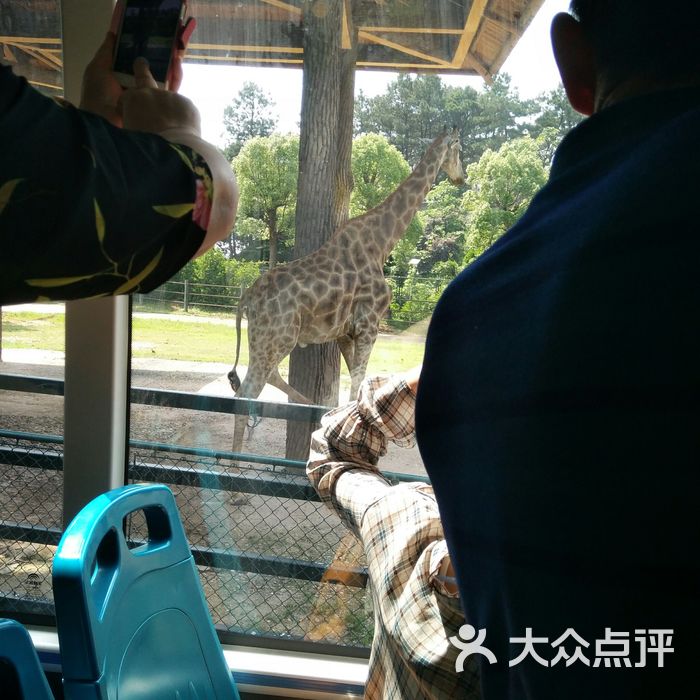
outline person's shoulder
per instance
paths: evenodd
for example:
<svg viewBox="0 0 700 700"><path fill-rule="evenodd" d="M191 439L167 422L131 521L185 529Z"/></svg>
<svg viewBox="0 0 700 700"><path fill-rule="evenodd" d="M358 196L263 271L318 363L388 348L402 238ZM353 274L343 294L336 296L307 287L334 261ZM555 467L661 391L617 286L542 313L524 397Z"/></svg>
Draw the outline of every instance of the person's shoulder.
<svg viewBox="0 0 700 700"><path fill-rule="evenodd" d="M16 82L20 82L22 79L15 75L11 67L12 66L0 59L0 79L3 83Z"/></svg>
<svg viewBox="0 0 700 700"><path fill-rule="evenodd" d="M22 89L26 84L26 79L16 76L11 67L5 63L0 62L0 111L4 110L16 100Z"/></svg>

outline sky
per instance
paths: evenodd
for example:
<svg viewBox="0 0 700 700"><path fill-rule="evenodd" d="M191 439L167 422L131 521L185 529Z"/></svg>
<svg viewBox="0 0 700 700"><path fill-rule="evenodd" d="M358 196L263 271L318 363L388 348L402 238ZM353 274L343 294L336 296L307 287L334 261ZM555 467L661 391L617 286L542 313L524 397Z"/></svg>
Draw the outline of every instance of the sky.
<svg viewBox="0 0 700 700"><path fill-rule="evenodd" d="M184 67L184 77L180 92L194 101L202 116L202 134L205 139L221 147L226 144L223 123L223 112L236 96L245 81L254 81L273 99L278 120L277 130L283 133L298 131L301 97L301 70L285 68L197 65L187 63ZM546 0L501 69L511 75L513 86L518 89L521 98L528 99L558 87L560 81L551 50L549 28L553 15L568 9L569 0ZM362 91L367 97L381 94L395 77L395 73L359 70L356 74L356 92ZM484 85L483 79L464 76L442 75L443 81L451 86L470 86L480 90Z"/></svg>

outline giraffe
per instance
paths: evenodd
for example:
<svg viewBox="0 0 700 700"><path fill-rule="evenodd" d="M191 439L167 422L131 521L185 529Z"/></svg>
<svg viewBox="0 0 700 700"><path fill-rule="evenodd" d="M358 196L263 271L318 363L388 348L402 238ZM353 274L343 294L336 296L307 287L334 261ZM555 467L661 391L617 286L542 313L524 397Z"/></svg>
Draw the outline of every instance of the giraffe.
<svg viewBox="0 0 700 700"><path fill-rule="evenodd" d="M444 132L432 142L421 160L411 173L387 199L367 212L342 224L318 250L302 258L272 268L258 279L243 295L240 301L236 321L236 359L228 377L232 388L239 398L257 398L267 382L285 392L292 402L312 403L281 378L277 365L296 347L336 340L351 376L351 398L356 396L378 333L378 325L389 306L392 292L384 277L383 267L393 248L405 232L442 168L454 184L464 183L459 132L454 129ZM241 316L246 310L248 319L249 366L242 383L236 372L240 351ZM232 451L240 452L246 421L245 416L236 415Z"/></svg>

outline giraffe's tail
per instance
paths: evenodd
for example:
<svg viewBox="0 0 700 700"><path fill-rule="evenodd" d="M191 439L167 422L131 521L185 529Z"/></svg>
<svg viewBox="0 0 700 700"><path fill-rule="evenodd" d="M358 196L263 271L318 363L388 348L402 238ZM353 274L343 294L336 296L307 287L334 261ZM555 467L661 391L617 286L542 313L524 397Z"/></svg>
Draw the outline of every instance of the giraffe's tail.
<svg viewBox="0 0 700 700"><path fill-rule="evenodd" d="M236 371L236 367L238 363L240 354L241 334L241 321L243 312L247 307L247 296L244 292L239 301L236 319L236 354L233 368L229 371L228 376L229 382L235 394L240 389L241 381Z"/></svg>

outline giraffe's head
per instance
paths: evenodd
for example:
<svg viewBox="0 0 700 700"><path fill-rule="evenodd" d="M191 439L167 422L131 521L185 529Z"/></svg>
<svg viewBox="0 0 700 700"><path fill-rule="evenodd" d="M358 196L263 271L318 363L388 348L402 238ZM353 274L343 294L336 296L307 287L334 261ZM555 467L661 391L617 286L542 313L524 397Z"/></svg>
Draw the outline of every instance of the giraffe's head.
<svg viewBox="0 0 700 700"><path fill-rule="evenodd" d="M441 169L445 172L452 183L456 185L461 185L465 182L464 172L461 160L461 150L460 135L457 129L455 128L443 134L443 143L446 149L444 158L441 164Z"/></svg>

